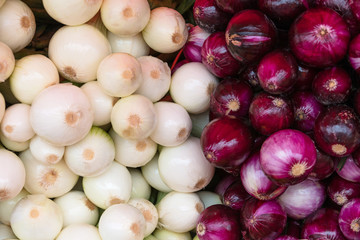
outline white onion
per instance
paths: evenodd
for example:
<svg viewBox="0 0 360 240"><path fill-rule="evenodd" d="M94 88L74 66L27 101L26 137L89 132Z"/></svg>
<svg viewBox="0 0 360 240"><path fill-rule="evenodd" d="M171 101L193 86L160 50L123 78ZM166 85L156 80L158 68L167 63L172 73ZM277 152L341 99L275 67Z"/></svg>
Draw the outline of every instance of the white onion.
<svg viewBox="0 0 360 240"><path fill-rule="evenodd" d="M167 63L156 57L150 56L144 56L137 58L141 66L142 72L143 80L140 86L135 93L141 94L147 97L154 102L159 101L163 97L164 97L169 90L170 86L171 78L171 71Z"/></svg>
<svg viewBox="0 0 360 240"><path fill-rule="evenodd" d="M146 240L158 240L158 238L157 238L152 235L148 235L148 236L143 239Z"/></svg>
<svg viewBox="0 0 360 240"><path fill-rule="evenodd" d="M41 194L36 194L32 195L29 195L21 199L15 207L11 216L11 226L15 234L19 239L24 240L31 240L35 239L40 240L45 240L54 239L58 235L62 228L63 224L63 220L60 208L58 206L55 202Z"/></svg>
<svg viewBox="0 0 360 240"><path fill-rule="evenodd" d="M84 193L85 192L73 190L61 196L54 199L54 202L57 203L61 210L63 217L63 225L64 227L69 225L82 223L87 224L95 225L98 221L99 217L99 211L98 207L93 204L86 196Z"/></svg>
<svg viewBox="0 0 360 240"><path fill-rule="evenodd" d="M119 135L124 138L136 140L140 139L148 138L156 126L157 118L154 105L146 96L135 94L129 96L122 98L114 105L111 115L111 123L114 130Z"/></svg>
<svg viewBox="0 0 360 240"><path fill-rule="evenodd" d="M64 0L60 1L54 0L43 0L42 2L45 9L48 14L57 21L63 24L68 25L79 25L84 23L91 19L99 10L101 5L103 1L101 0Z"/></svg>
<svg viewBox="0 0 360 240"><path fill-rule="evenodd" d="M28 55L18 60L15 65L14 71L9 79L10 83L10 88L16 98L22 103L31 104L36 95L42 91L42 90L51 85L58 84L59 82L59 74L57 68L51 60L45 56L38 54Z"/></svg>
<svg viewBox="0 0 360 240"><path fill-rule="evenodd" d="M13 141L9 139L0 132L0 140L4 147L5 147L9 150L15 152L20 152L25 150L29 148L30 140L23 142L19 142ZM2 147L1 145L0 147Z"/></svg>
<svg viewBox="0 0 360 240"><path fill-rule="evenodd" d="M31 41L35 34L36 24L34 15L32 11L23 1L17 0L7 0L0 9L0 40L9 46L13 52L17 52L21 50L27 46Z"/></svg>
<svg viewBox="0 0 360 240"><path fill-rule="evenodd" d="M132 186L131 199L136 198L138 198L149 199L151 194L151 187L147 182L143 176L141 172L138 168L128 168L129 171L131 175L132 182Z"/></svg>
<svg viewBox="0 0 360 240"><path fill-rule="evenodd" d="M113 106L118 99L118 98L108 95L100 85L98 81L91 81L82 85L81 88L87 96L88 96L94 112L94 116L93 125L98 126L103 126L110 123L110 119L111 113Z"/></svg>
<svg viewBox="0 0 360 240"><path fill-rule="evenodd" d="M79 176L74 174L67 166L64 161L60 161L55 164L43 164L36 160L31 153L32 152L28 149L19 154L19 156L23 162L26 170L26 175L25 188L29 193L34 194L40 193L45 195L46 197L51 198L58 197L70 191L75 185L79 177Z"/></svg>
<svg viewBox="0 0 360 240"><path fill-rule="evenodd" d="M157 150L157 144L152 140L148 137L143 139L137 140L133 140L124 138L119 135L112 129L109 132L114 141L115 145L115 160L125 166L130 167L140 167L148 163L154 156Z"/></svg>
<svg viewBox="0 0 360 240"><path fill-rule="evenodd" d="M131 196L132 187L131 176L129 172L126 167L114 161L110 167L103 173L95 177L83 177L83 188L84 192L90 201L100 208L105 209L115 204L124 203L128 202Z"/></svg>
<svg viewBox="0 0 360 240"><path fill-rule="evenodd" d="M157 228L154 232L153 234L156 238L156 240L192 240L190 232L181 233L177 233L163 228L161 229Z"/></svg>
<svg viewBox="0 0 360 240"><path fill-rule="evenodd" d="M14 69L15 65L15 59L14 55L12 51L8 45L0 41L0 53L1 51L0 60L0 82L3 82L7 80L10 76ZM0 4L1 6L1 2Z"/></svg>
<svg viewBox="0 0 360 240"><path fill-rule="evenodd" d="M16 237L12 230L10 226L0 223L0 239L4 239L4 240L16 238Z"/></svg>
<svg viewBox="0 0 360 240"><path fill-rule="evenodd" d="M49 87L40 92L34 100L30 110L30 122L36 134L53 144L59 146L65 146L73 144L84 138L89 131L92 125L94 116L91 104L88 98L80 88L67 83L61 83Z"/></svg>
<svg viewBox="0 0 360 240"><path fill-rule="evenodd" d="M129 54L125 53L112 53L103 59L100 64L97 71L97 80L102 88L106 91L105 92L111 96L118 97L124 97L134 93L143 81L140 63L138 62L136 58Z"/></svg>
<svg viewBox="0 0 360 240"><path fill-rule="evenodd" d="M10 218L13 210L16 205L21 199L29 194L25 189L22 189L16 196L10 199L6 200L1 200L0 203L0 222L6 224L6 225L10 225Z"/></svg>
<svg viewBox="0 0 360 240"><path fill-rule="evenodd" d="M0 172L0 200L8 200L13 198L18 195L24 186L25 182L25 174L26 174L24 165L20 158L14 153L8 150L4 149L0 149L0 167L1 165Z"/></svg>
<svg viewBox="0 0 360 240"><path fill-rule="evenodd" d="M134 198L129 200L128 204L132 205L133 206L140 210L143 215L144 216L146 225L145 226L145 230L144 235L147 236L151 234L155 229L157 225L158 221L158 213L156 208L153 203L148 200L140 198Z"/></svg>
<svg viewBox="0 0 360 240"><path fill-rule="evenodd" d="M73 224L63 228L62 230L56 238L56 240L76 240L80 239L93 240L102 240L99 233L98 228L92 225L88 224Z"/></svg>
<svg viewBox="0 0 360 240"><path fill-rule="evenodd" d="M204 208L206 208L213 205L218 204L223 204L222 200L220 195L214 192L203 190L202 191L198 191L197 193L204 204Z"/></svg>
<svg viewBox="0 0 360 240"><path fill-rule="evenodd" d="M5 113L1 122L0 126L2 134L10 140L17 142L24 142L30 140L35 134L30 123L30 109L31 109L30 105L22 103L17 103L19 104L14 104L5 109Z"/></svg>
<svg viewBox="0 0 360 240"><path fill-rule="evenodd" d="M5 99L2 93L0 91L0 122L1 122L5 113L6 108L6 104Z"/></svg>
<svg viewBox="0 0 360 240"><path fill-rule="evenodd" d="M124 0L120 1L116 0L104 0L104 1L101 7L101 17L105 26L110 31L117 35L130 36L134 35L142 31L148 22L150 17L150 8L149 4L147 0Z"/></svg>
<svg viewBox="0 0 360 240"><path fill-rule="evenodd" d="M105 36L96 28L87 24L83 24L76 26L64 26L57 30L50 40L48 52L49 58L53 61L61 75L68 80L82 83L91 81L96 79L96 72L101 60L111 53L111 47Z"/></svg>
<svg viewBox="0 0 360 240"><path fill-rule="evenodd" d="M35 159L45 164L54 164L60 161L63 157L65 151L65 147L63 146L55 146L43 138L37 135L35 135L30 141L30 143L29 148L31 152Z"/></svg>
<svg viewBox="0 0 360 240"><path fill-rule="evenodd" d="M130 54L135 57L139 57L149 55L150 51L150 47L145 42L141 33L139 33L133 36L120 36L108 31L107 34L107 38L111 46L112 50L113 53L117 52L121 52Z"/></svg>
<svg viewBox="0 0 360 240"><path fill-rule="evenodd" d="M141 167L141 170L143 175L146 180L152 187L161 192L169 192L173 190L170 187L165 184L160 175L159 170L158 161L159 155L160 154L156 153L152 160L145 165Z"/></svg>
<svg viewBox="0 0 360 240"><path fill-rule="evenodd" d="M158 121L154 130L150 136L151 139L157 143L163 146L177 146L183 143L187 140L190 135L192 128L192 124L191 119L188 113L185 108L178 104L171 102L161 101L154 104L155 109Z"/></svg>
<svg viewBox="0 0 360 240"><path fill-rule="evenodd" d="M187 232L195 228L200 214L204 209L204 205L201 200L199 196L195 193L184 193L173 191L165 195L160 201L157 205L157 208L159 216L159 226L163 227L171 231L180 233Z"/></svg>
<svg viewBox="0 0 360 240"><path fill-rule="evenodd" d="M165 7L158 7L152 10L151 9L150 19L148 23L142 32L144 40L149 46L151 48L158 52L163 53L170 53L175 52L182 48L185 44L187 40L188 36L188 31L185 20L181 14L177 11L171 8Z"/></svg>

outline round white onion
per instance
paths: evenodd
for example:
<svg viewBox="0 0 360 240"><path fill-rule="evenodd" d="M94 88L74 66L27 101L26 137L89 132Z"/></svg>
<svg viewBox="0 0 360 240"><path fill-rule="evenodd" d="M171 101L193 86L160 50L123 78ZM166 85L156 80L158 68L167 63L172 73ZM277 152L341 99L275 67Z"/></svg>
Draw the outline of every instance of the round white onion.
<svg viewBox="0 0 360 240"><path fill-rule="evenodd" d="M128 204L129 204L135 207L140 210L143 215L145 219L146 226L145 227L145 231L144 235L147 236L151 234L155 229L157 225L158 221L158 213L156 208L153 203L146 199L138 198L134 198L129 200Z"/></svg>
<svg viewBox="0 0 360 240"><path fill-rule="evenodd" d="M132 182L132 186L131 199L136 198L138 198L149 199L151 194L151 187L147 182L143 176L141 172L138 168L128 168L129 171L131 175Z"/></svg>
<svg viewBox="0 0 360 240"><path fill-rule="evenodd" d="M16 98L22 103L31 104L33 100L36 96L40 92L47 87L59 83L59 74L57 69L53 62L50 59L43 55L37 54L28 55L18 60L15 65L14 71L9 79L10 83L10 88Z"/></svg>
<svg viewBox="0 0 360 240"><path fill-rule="evenodd" d="M29 194L25 189L22 189L19 194L12 198L7 200L1 200L0 203L0 222L6 224L6 225L10 225L10 221L11 215L13 210L16 205L21 199ZM2 239L1 236L0 239Z"/></svg>
<svg viewBox="0 0 360 240"><path fill-rule="evenodd" d="M83 91L77 86L67 83L61 83L49 87L40 92L33 101L30 111L30 120L32 127L36 134L53 144L59 146L65 146L73 144L79 141L86 136L92 125L94 116L90 101Z"/></svg>
<svg viewBox="0 0 360 240"><path fill-rule="evenodd" d="M9 150L15 152L20 152L25 150L29 148L30 140L23 142L19 142L13 141L9 139L0 132L0 140L4 147ZM2 147L1 145L0 148Z"/></svg>
<svg viewBox="0 0 360 240"><path fill-rule="evenodd" d="M5 99L2 93L0 91L0 122L1 122L5 113L6 108L6 104Z"/></svg>
<svg viewBox="0 0 360 240"><path fill-rule="evenodd" d="M85 83L96 79L96 75L97 69L102 59L111 53L111 47L105 36L96 28L87 24L84 24L76 26L63 26L53 35L49 43L48 53L49 57L55 64L60 74L66 79L76 82Z"/></svg>
<svg viewBox="0 0 360 240"><path fill-rule="evenodd" d="M98 228L92 225L88 224L81 223L79 224L74 224L64 227L56 238L56 240L76 240L80 239L93 240L102 240L99 233Z"/></svg>
<svg viewBox="0 0 360 240"><path fill-rule="evenodd" d="M151 48L158 52L163 53L172 53L177 51L182 48L185 44L187 40L188 36L188 30L185 21L183 17L179 12L174 9L166 7L158 7L151 10L150 19L148 23L142 32L144 40L149 46Z"/></svg>
<svg viewBox="0 0 360 240"><path fill-rule="evenodd" d="M154 231L153 235L155 236L156 240L170 240L168 239L175 240L192 240L190 232L178 233L162 228L158 228Z"/></svg>
<svg viewBox="0 0 360 240"><path fill-rule="evenodd" d="M31 152L35 159L45 164L54 164L60 161L63 157L65 151L65 147L63 146L55 146L43 138L37 135L35 135L30 141L30 143L29 148Z"/></svg>
<svg viewBox="0 0 360 240"><path fill-rule="evenodd" d="M129 54L135 57L139 57L149 55L150 51L150 47L145 42L141 33L139 33L133 36L120 36L108 31L107 34L107 38L111 46L112 50L113 53L118 52L128 53Z"/></svg>
<svg viewBox="0 0 360 240"><path fill-rule="evenodd" d="M12 230L10 226L0 223L0 239L8 240L9 239L15 239L16 237Z"/></svg>
<svg viewBox="0 0 360 240"><path fill-rule="evenodd" d="M23 49L30 43L33 38L35 34L36 24L34 15L31 9L23 1L17 0L7 0L0 9L0 40L9 46L13 52L17 52Z"/></svg>
<svg viewBox="0 0 360 240"><path fill-rule="evenodd" d="M0 60L0 82L3 82L9 78L13 71L15 66L15 59L14 55L12 51L8 45L0 41L0 53L1 51Z"/></svg>

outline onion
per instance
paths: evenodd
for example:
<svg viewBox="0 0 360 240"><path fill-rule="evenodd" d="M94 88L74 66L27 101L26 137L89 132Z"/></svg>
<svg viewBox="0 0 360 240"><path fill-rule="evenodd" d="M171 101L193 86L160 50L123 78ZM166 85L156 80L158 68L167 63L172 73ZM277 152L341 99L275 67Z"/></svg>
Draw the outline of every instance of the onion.
<svg viewBox="0 0 360 240"><path fill-rule="evenodd" d="M205 240L209 239L216 240L235 240L240 239L241 233L239 226L240 224L238 215L236 211L225 205L220 204L216 204L205 209L201 214L197 222L196 231L199 240Z"/></svg>
<svg viewBox="0 0 360 240"><path fill-rule="evenodd" d="M134 198L129 200L128 204L129 204L135 207L140 210L143 215L145 219L145 227L144 236L147 236L151 234L155 229L157 225L158 221L158 213L156 208L153 204L153 203L145 199L138 198L134 199Z"/></svg>
<svg viewBox="0 0 360 240"><path fill-rule="evenodd" d="M289 129L284 129L270 135L264 142L261 147L260 154L260 164L265 174L273 181L277 184L282 186L293 185L301 182L305 180L312 170L316 161L316 150L312 139L305 134L297 130Z"/></svg>
<svg viewBox="0 0 360 240"><path fill-rule="evenodd" d="M360 183L357 183L351 182L342 178L337 175L334 175L327 186L327 193L331 200L337 204L338 205L342 206L352 199L355 198L359 198L360 196Z"/></svg>
<svg viewBox="0 0 360 240"><path fill-rule="evenodd" d="M334 158L323 152L316 147L317 155L316 162L314 167L311 173L309 174L308 178L314 180L322 180L327 178L332 175L335 170L335 165Z"/></svg>
<svg viewBox="0 0 360 240"><path fill-rule="evenodd" d="M360 72L360 34L358 34L351 40L349 44L348 57L350 63L353 69L359 74Z"/></svg>
<svg viewBox="0 0 360 240"><path fill-rule="evenodd" d="M234 14L242 10L255 7L256 3L253 2L255 1L249 0L215 0L217 6L222 10L228 13L233 14Z"/></svg>
<svg viewBox="0 0 360 240"><path fill-rule="evenodd" d="M360 198L354 198L343 206L341 209L339 216L338 222L341 230L344 235L347 239L358 239L360 236L360 210L359 206L360 202Z"/></svg>
<svg viewBox="0 0 360 240"><path fill-rule="evenodd" d="M298 239L292 236L284 235L278 237L274 240L296 240Z"/></svg>
<svg viewBox="0 0 360 240"><path fill-rule="evenodd" d="M114 53L118 52L127 53L137 58L137 57L146 56L150 53L150 48L147 44L143 38L142 33L139 33L133 36L119 36L109 31L107 33L107 38L111 46L112 52Z"/></svg>
<svg viewBox="0 0 360 240"><path fill-rule="evenodd" d="M24 151L25 150L29 148L30 140L24 142L20 142L12 141L5 136L0 132L0 141L2 145L3 146L7 149L11 151L18 152Z"/></svg>
<svg viewBox="0 0 360 240"><path fill-rule="evenodd" d="M29 193L23 188L17 195L7 200L1 200L0 203L0 222L7 225L10 225L10 220L12 212L16 205L22 198L26 197ZM1 228L0 231L0 239L2 239L1 236Z"/></svg>
<svg viewBox="0 0 360 240"><path fill-rule="evenodd" d="M89 131L92 125L94 116L90 101L83 91L80 88L70 84L63 83L50 86L40 92L33 101L30 111L30 122L33 129L36 134L53 144L59 146L65 146L73 144L84 138Z"/></svg>
<svg viewBox="0 0 360 240"><path fill-rule="evenodd" d="M138 168L128 168L129 171L131 175L132 183L131 199L137 198L150 199L152 189L151 187L144 177L140 169Z"/></svg>
<svg viewBox="0 0 360 240"><path fill-rule="evenodd" d="M62 160L65 151L65 147L63 146L58 147L50 143L46 140L42 138L37 135L35 135L32 139L31 137L29 148L32 154L36 160L45 164L55 164Z"/></svg>
<svg viewBox="0 0 360 240"><path fill-rule="evenodd" d="M223 203L228 206L235 210L241 210L245 204L251 197L244 187L241 180L237 180L228 187L225 191L223 195Z"/></svg>
<svg viewBox="0 0 360 240"><path fill-rule="evenodd" d="M312 86L312 82L317 73L317 69L298 63L298 78L295 84L294 89L299 90L297 91L307 90L311 90Z"/></svg>
<svg viewBox="0 0 360 240"><path fill-rule="evenodd" d="M92 26L87 24L81 24L83 25L71 26L64 26L57 30L50 40L48 51L49 58L53 61L62 77L71 81L76 82L83 83L95 80L96 79L97 69L102 59L111 53L111 47L107 39L99 30Z"/></svg>
<svg viewBox="0 0 360 240"><path fill-rule="evenodd" d="M10 47L13 52L18 52L26 47L30 43L33 38L35 34L36 26L35 18L33 13L31 9L27 4L22 1L18 0L5 1L5 2L0 9L0 41L6 44Z"/></svg>
<svg viewBox="0 0 360 240"><path fill-rule="evenodd" d="M162 228L156 228L152 235L150 235L151 237L143 239L146 240L170 240L168 239L175 240L192 240L190 232L178 233Z"/></svg>
<svg viewBox="0 0 360 240"><path fill-rule="evenodd" d="M350 155L341 161L345 161L345 162L341 169L339 167L335 168L336 171L338 175L344 179L352 182L356 182L360 183L360 167L356 165L356 164L352 155ZM335 162L339 165L339 161Z"/></svg>
<svg viewBox="0 0 360 240"><path fill-rule="evenodd" d="M220 178L215 187L214 192L218 194L222 197L224 194L227 188L233 183L238 180L238 176L235 176L229 173L225 172L224 176L221 178Z"/></svg>
<svg viewBox="0 0 360 240"><path fill-rule="evenodd" d="M78 0L74 1L72 0L64 1L60 2L52 0L44 0L42 2L45 9L48 14L58 22L67 25L79 25L84 23L88 21L99 11L102 4L104 0L94 0L88 1Z"/></svg>
<svg viewBox="0 0 360 240"><path fill-rule="evenodd" d="M148 46L154 50L161 53L170 53L175 52L181 49L185 44L187 40L188 36L188 30L185 21L183 17L179 12L174 9L166 7L158 7L150 11L150 19L146 26L142 32L143 37Z"/></svg>
<svg viewBox="0 0 360 240"><path fill-rule="evenodd" d="M250 84L254 91L258 92L258 91L262 90L257 73L258 64L252 64L248 66L241 72L240 76L241 78L242 79Z"/></svg>
<svg viewBox="0 0 360 240"><path fill-rule="evenodd" d="M210 206L217 204L222 204L221 196L218 194L211 191L203 190L197 192L201 200L204 204L204 207L205 209Z"/></svg>
<svg viewBox="0 0 360 240"><path fill-rule="evenodd" d="M279 196L278 201L284 208L288 216L294 219L303 219L307 217L313 213L321 207L324 202L326 197L325 186L319 182L308 179L294 185L288 187L283 194Z"/></svg>
<svg viewBox="0 0 360 240"><path fill-rule="evenodd" d="M16 239L16 237L13 232L10 226L0 223L0 238L3 239L11 240L12 239Z"/></svg>
<svg viewBox="0 0 360 240"><path fill-rule="evenodd" d="M63 228L59 234L56 238L56 240L72 240L84 238L88 240L101 240L101 238L97 227L94 226L89 224L73 224Z"/></svg>
<svg viewBox="0 0 360 240"><path fill-rule="evenodd" d="M349 0L350 5L351 9L352 12L357 19L360 20L360 3L357 1L353 0Z"/></svg>
<svg viewBox="0 0 360 240"><path fill-rule="evenodd" d="M201 50L205 40L212 34L203 29L199 26L188 25L189 30L188 33L188 38L183 48L183 53L186 59L187 59L192 62L202 62L201 54Z"/></svg>
<svg viewBox="0 0 360 240"><path fill-rule="evenodd" d="M251 238L256 239L273 239L280 235L284 229L286 224L287 218L286 213L283 208L276 200L262 201L253 198L246 202L242 211L242 222L245 227Z"/></svg>
<svg viewBox="0 0 360 240"><path fill-rule="evenodd" d="M347 52L347 48L350 38L350 33L346 23L337 12L329 8L314 8L306 11L299 16L292 24L289 34L290 47L297 59L308 65L316 67L325 67L334 65L344 58Z"/></svg>
<svg viewBox="0 0 360 240"><path fill-rule="evenodd" d="M9 78L13 71L15 66L15 59L14 55L12 51L8 45L0 41L0 50L2 54L0 60L0 82L4 82Z"/></svg>
<svg viewBox="0 0 360 240"><path fill-rule="evenodd" d="M247 160L242 164L240 175L242 183L246 191L251 195L256 198L260 200L271 200L276 198L280 195L286 190L287 186L278 186L267 177L263 171L261 167L260 160L260 151L256 151L251 154Z"/></svg>

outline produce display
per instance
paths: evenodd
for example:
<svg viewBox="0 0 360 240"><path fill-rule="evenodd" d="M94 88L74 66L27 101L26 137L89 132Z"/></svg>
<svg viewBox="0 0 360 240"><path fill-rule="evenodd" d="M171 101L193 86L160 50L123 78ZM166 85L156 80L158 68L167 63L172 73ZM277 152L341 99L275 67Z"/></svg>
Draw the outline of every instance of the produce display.
<svg viewBox="0 0 360 240"><path fill-rule="evenodd" d="M292 240L297 239L360 240L360 0L91 0L0 0L0 240L76 240Z"/></svg>

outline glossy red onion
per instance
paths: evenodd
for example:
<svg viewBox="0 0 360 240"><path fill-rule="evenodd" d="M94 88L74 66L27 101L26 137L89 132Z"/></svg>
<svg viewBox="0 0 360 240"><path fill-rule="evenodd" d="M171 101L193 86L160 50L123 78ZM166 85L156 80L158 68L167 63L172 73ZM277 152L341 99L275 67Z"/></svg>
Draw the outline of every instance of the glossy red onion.
<svg viewBox="0 0 360 240"><path fill-rule="evenodd" d="M354 15L358 20L359 22L360 20L360 2L356 0L349 0L350 4L350 6L351 10Z"/></svg>
<svg viewBox="0 0 360 240"><path fill-rule="evenodd" d="M263 13L257 10L247 9L242 11L241 11L234 15L229 22L226 29L226 40L228 48L233 57L239 61L246 64L253 63L261 59L261 57L274 48L277 40L277 31L273 22Z"/></svg>
<svg viewBox="0 0 360 240"><path fill-rule="evenodd" d="M222 10L228 13L233 14L234 14L242 10L251 8L255 7L256 4L254 0L215 0L217 6Z"/></svg>
<svg viewBox="0 0 360 240"><path fill-rule="evenodd" d="M241 233L239 225L239 217L236 211L225 205L221 204L218 204L210 206L201 212L196 228L196 234L200 240L206 240L210 239L215 240L236 240L240 239Z"/></svg>
<svg viewBox="0 0 360 240"><path fill-rule="evenodd" d="M311 90L312 84L312 82L317 73L317 70L308 66L302 64L298 64L298 78L295 84L294 89L298 90L299 91L307 90Z"/></svg>
<svg viewBox="0 0 360 240"><path fill-rule="evenodd" d="M337 204L337 205L342 206L348 202L350 200L354 198L359 198L360 196L360 183L351 182L344 179L336 174L335 173L333 177L327 186L327 194L331 200Z"/></svg>
<svg viewBox="0 0 360 240"><path fill-rule="evenodd" d="M260 61L258 66L257 73L261 87L267 92L273 94L281 94L287 92L295 85L297 78L298 67L295 58L289 51L283 50L275 50L266 54Z"/></svg>
<svg viewBox="0 0 360 240"><path fill-rule="evenodd" d="M341 230L344 235L347 239L355 240L356 239L360 239L360 198L355 198L350 201L344 205L341 209L339 216L338 222Z"/></svg>
<svg viewBox="0 0 360 240"><path fill-rule="evenodd" d="M202 63L206 66L208 70L216 76L222 78L233 76L239 73L240 69L242 68L242 64L233 57L228 50L225 39L225 32L215 32L210 35L205 41L202 47L201 51Z"/></svg>
<svg viewBox="0 0 360 240"><path fill-rule="evenodd" d="M225 116L213 120L205 126L201 135L201 144L204 155L208 161L216 167L220 168L233 173L239 172L241 163L243 163L249 155L252 149L253 143L253 137L250 128L241 120Z"/></svg>
<svg viewBox="0 0 360 240"><path fill-rule="evenodd" d="M254 90L255 91L259 91L263 89L261 88L257 74L257 64L253 64L248 66L240 73L240 78L249 83L250 85Z"/></svg>
<svg viewBox="0 0 360 240"><path fill-rule="evenodd" d="M208 32L203 29L199 26L189 26L189 32L187 41L184 46L183 49L183 53L186 59L187 59L192 62L200 62L202 61L201 56L201 49L205 40L209 37L211 33Z"/></svg>
<svg viewBox="0 0 360 240"><path fill-rule="evenodd" d="M358 34L352 39L349 45L348 58L351 65L354 70L359 74L360 74L360 34Z"/></svg>
<svg viewBox="0 0 360 240"><path fill-rule="evenodd" d="M360 121L357 115L354 110L346 105L331 105L319 115L315 122L314 131L314 139L318 147L326 153L332 156L339 157L347 156L353 152L356 148L360 146Z"/></svg>
<svg viewBox="0 0 360 240"><path fill-rule="evenodd" d="M329 208L322 208L317 210L314 214L308 217L304 222L302 230L302 239L316 239L341 240L345 240L339 227L338 223L339 211Z"/></svg>
<svg viewBox="0 0 360 240"><path fill-rule="evenodd" d="M286 224L287 217L286 213L281 205L275 200L263 201L253 198L246 202L242 211L242 220L246 230L249 234L252 239L273 239L279 236L284 229Z"/></svg>
<svg viewBox="0 0 360 240"><path fill-rule="evenodd" d="M214 115L214 117L219 117L227 115L237 118L245 117L248 113L251 101L253 97L253 91L248 83L237 78L225 78L218 84L210 98L210 110Z"/></svg>
<svg viewBox="0 0 360 240"><path fill-rule="evenodd" d="M347 24L338 13L331 9L327 8L312 8L301 14L293 23L289 32L289 40L291 49L297 59L310 66L317 67L325 67L334 65L343 59L347 52L347 48L350 38L350 33Z"/></svg>
<svg viewBox="0 0 360 240"><path fill-rule="evenodd" d="M307 179L299 183L288 187L284 193L278 197L279 202L284 208L289 217L296 219L303 219L307 217L321 207L324 202L326 197L326 193L325 186L319 182Z"/></svg>
<svg viewBox="0 0 360 240"><path fill-rule="evenodd" d="M345 158L347 159L340 159L336 162L338 167L335 168L338 175L343 178L349 181L354 182L360 183L360 167L356 165L356 164L353 159L353 157L354 156L350 155ZM343 161L345 160L345 162L342 167L340 161L342 160Z"/></svg>
<svg viewBox="0 0 360 240"><path fill-rule="evenodd" d="M249 112L249 118L254 129L258 132L264 135L269 135L279 130L288 128L292 125L294 121L294 117L293 106L290 100L284 97L271 95L269 93L261 92L254 97L250 105Z"/></svg>
<svg viewBox="0 0 360 240"><path fill-rule="evenodd" d="M233 183L237 180L238 180L238 176L235 176L226 172L225 173L225 174L217 183L215 187L214 192L218 194L222 197L224 194L227 188Z"/></svg>
<svg viewBox="0 0 360 240"><path fill-rule="evenodd" d="M276 132L269 136L264 142L260 150L260 161L262 169L269 178L277 184L282 186L293 185L301 182L305 180L313 169L316 162L316 151L315 146L311 138L305 134L297 130L291 129L285 129Z"/></svg>
<svg viewBox="0 0 360 240"><path fill-rule="evenodd" d="M287 186L278 186L267 177L263 171L261 167L260 160L260 155L259 151L256 151L250 155L250 156L242 165L240 173L241 180L244 187L247 192L254 197L260 200L271 200L276 198L280 195L286 190Z"/></svg>
<svg viewBox="0 0 360 240"><path fill-rule="evenodd" d="M333 157L326 154L320 150L316 146L317 155L316 162L314 167L312 171L309 175L308 178L317 181L325 179L329 177L334 173L335 169L335 163Z"/></svg>
<svg viewBox="0 0 360 240"><path fill-rule="evenodd" d="M346 70L340 67L333 67L322 70L318 73L314 79L312 83L312 91L317 100L321 103L325 105L335 104L342 103L346 102L350 94L352 83L350 76Z"/></svg>
<svg viewBox="0 0 360 240"><path fill-rule="evenodd" d="M239 178L238 180L231 184L225 191L223 197L223 203L228 206L235 210L241 210L245 203L245 202L251 198L251 196L245 189Z"/></svg>

